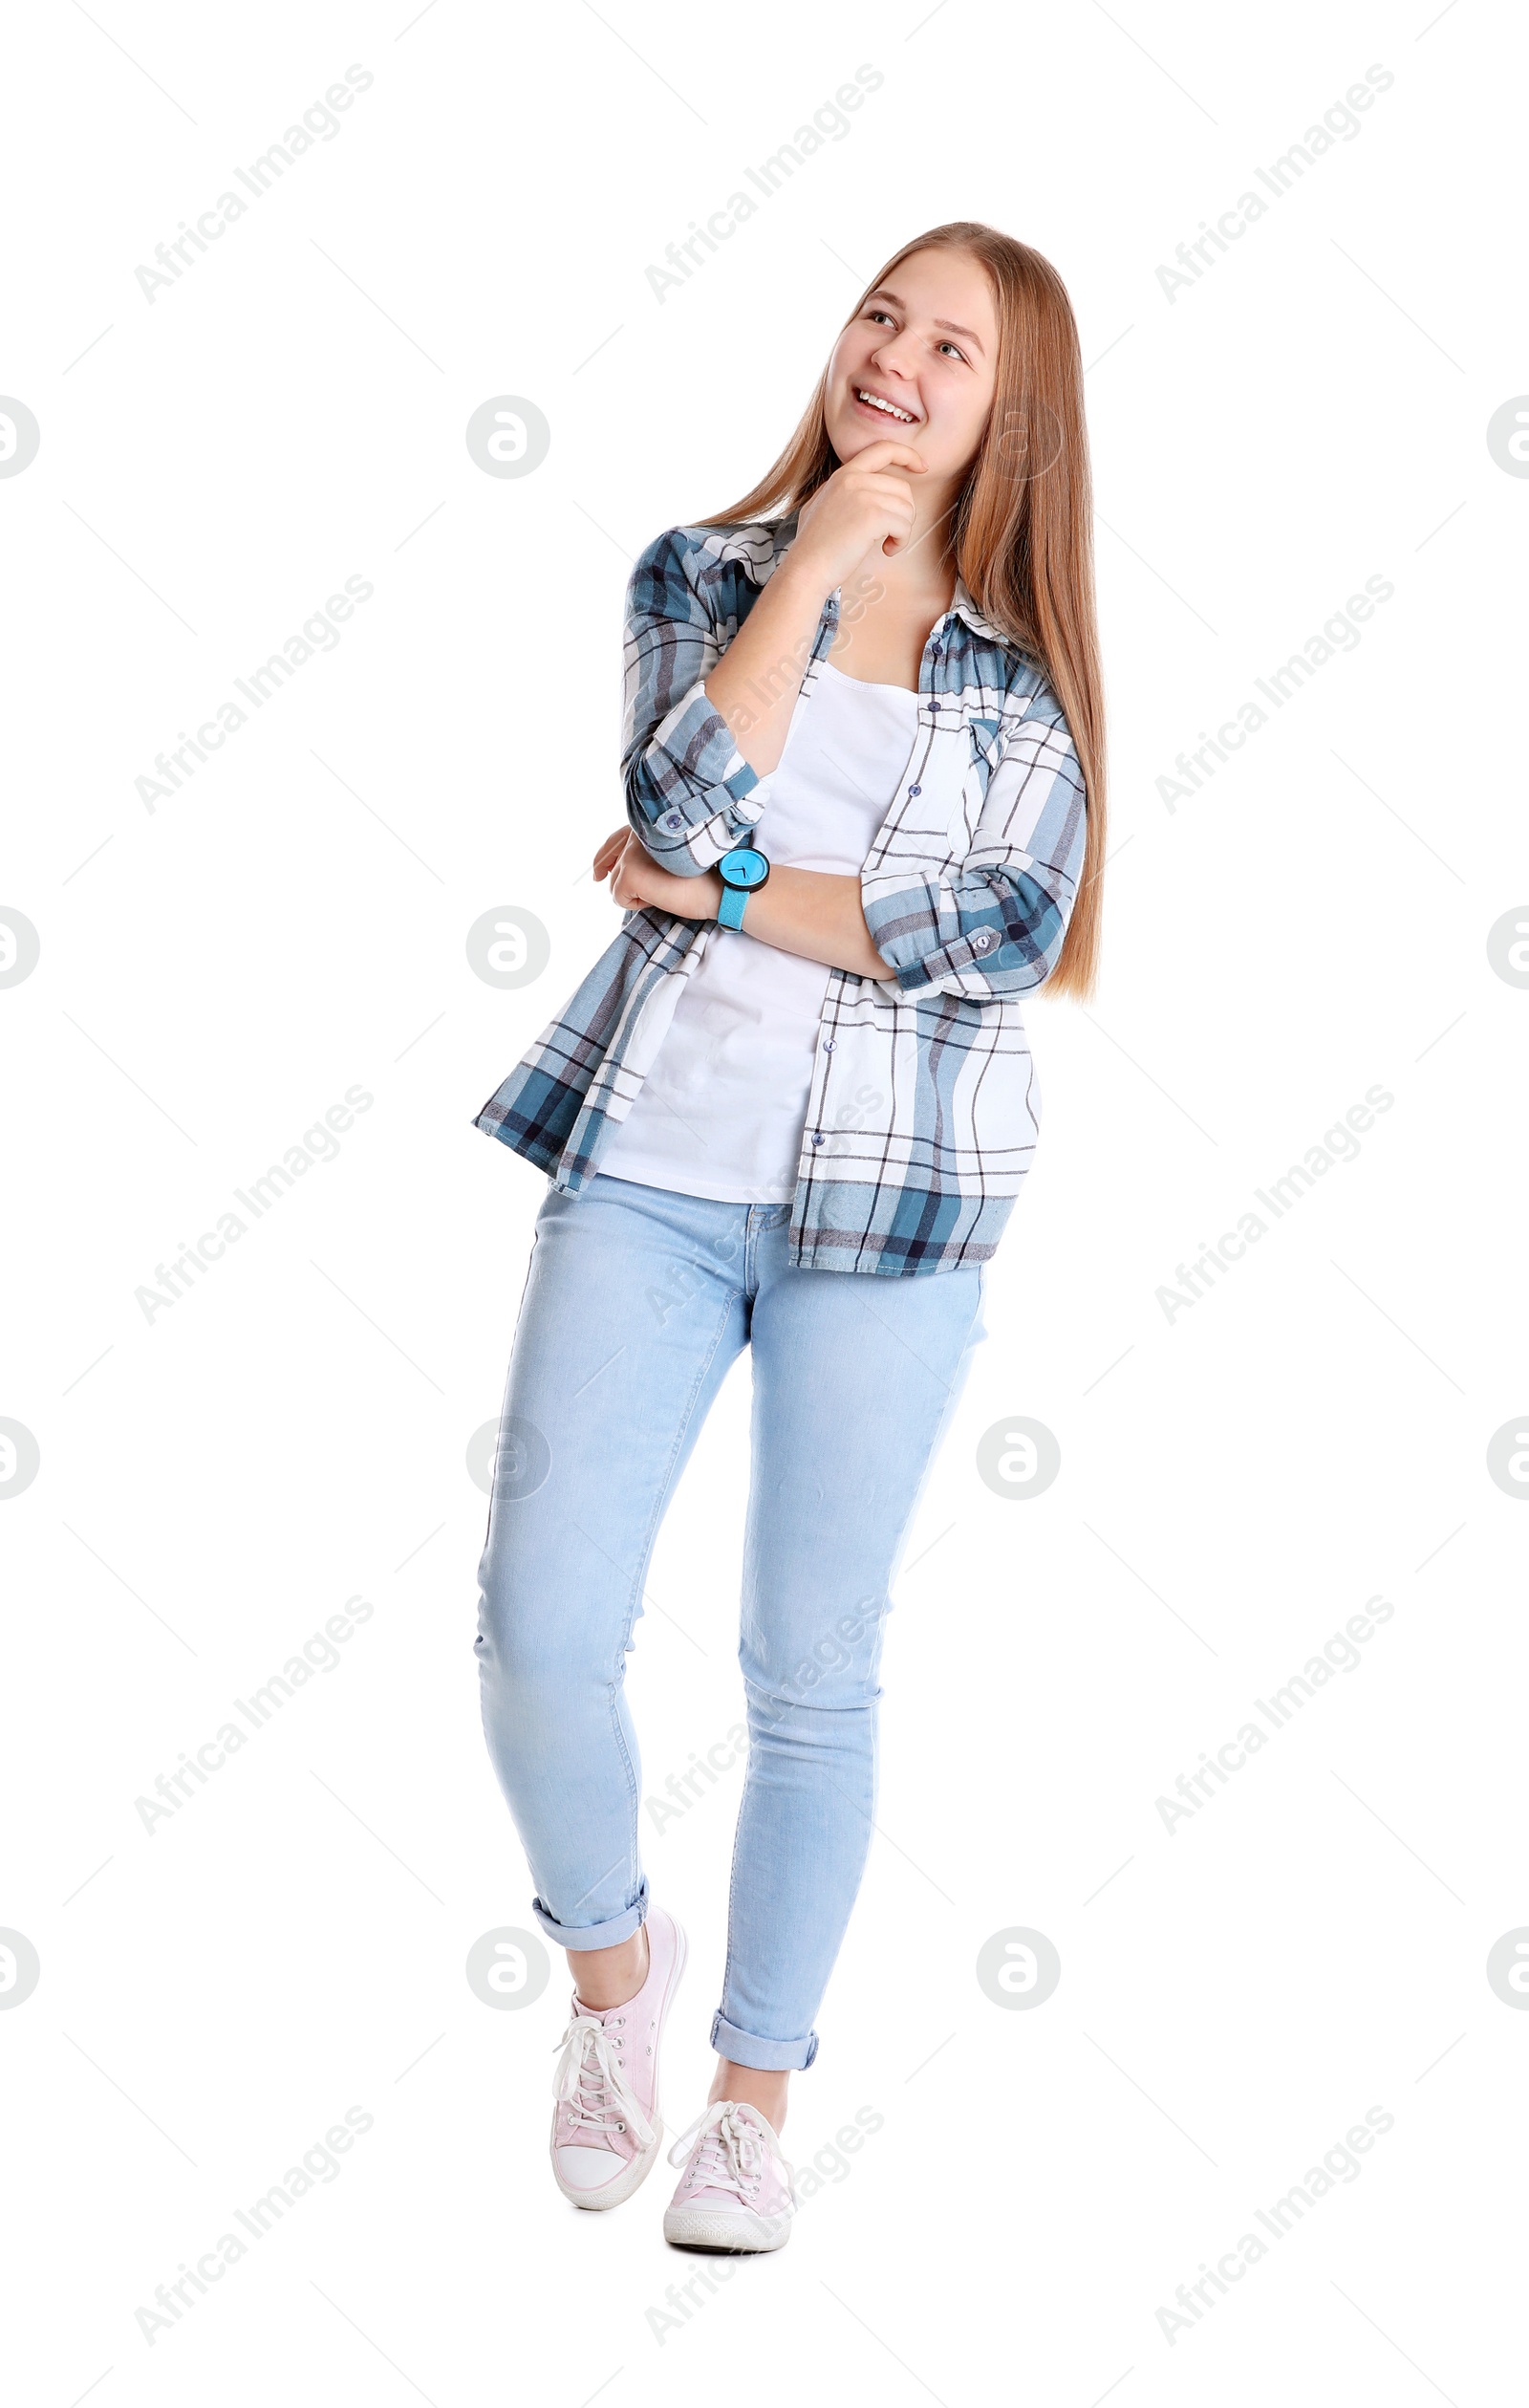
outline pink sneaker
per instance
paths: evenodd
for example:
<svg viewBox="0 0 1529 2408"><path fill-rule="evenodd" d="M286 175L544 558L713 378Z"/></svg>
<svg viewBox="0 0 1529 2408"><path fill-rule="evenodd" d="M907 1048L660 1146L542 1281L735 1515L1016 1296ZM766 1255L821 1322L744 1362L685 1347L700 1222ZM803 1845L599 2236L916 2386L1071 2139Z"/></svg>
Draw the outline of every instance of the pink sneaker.
<svg viewBox="0 0 1529 2408"><path fill-rule="evenodd" d="M650 1961L643 1987L625 2005L606 2010L592 2009L573 1997L570 2021L559 2045L564 2049L553 2085L556 2101L549 2140L554 2178L565 2197L581 2208L606 2209L624 2202L640 2184L655 2164L664 2136L658 2098L658 2058L664 2020L684 1967L688 1948L682 1928L663 1908L654 1905L646 1918Z"/></svg>
<svg viewBox="0 0 1529 2408"><path fill-rule="evenodd" d="M669 2152L669 2163L685 2167L663 2221L664 2238L673 2244L731 2251L774 2250L786 2243L796 2206L793 2168L784 2159L774 2128L754 2107L740 2102L719 2101L710 2105Z"/></svg>

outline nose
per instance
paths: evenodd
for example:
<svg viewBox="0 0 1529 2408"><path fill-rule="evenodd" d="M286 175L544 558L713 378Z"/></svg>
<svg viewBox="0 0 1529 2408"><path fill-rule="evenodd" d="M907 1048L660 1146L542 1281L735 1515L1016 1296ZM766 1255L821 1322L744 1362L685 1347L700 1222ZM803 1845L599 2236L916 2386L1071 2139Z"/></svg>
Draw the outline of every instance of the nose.
<svg viewBox="0 0 1529 2408"><path fill-rule="evenodd" d="M898 376L906 380L910 371L903 366L899 345L903 342L906 330L902 330L883 343L872 355L873 365L882 373ZM912 346L910 342L910 358L912 355Z"/></svg>

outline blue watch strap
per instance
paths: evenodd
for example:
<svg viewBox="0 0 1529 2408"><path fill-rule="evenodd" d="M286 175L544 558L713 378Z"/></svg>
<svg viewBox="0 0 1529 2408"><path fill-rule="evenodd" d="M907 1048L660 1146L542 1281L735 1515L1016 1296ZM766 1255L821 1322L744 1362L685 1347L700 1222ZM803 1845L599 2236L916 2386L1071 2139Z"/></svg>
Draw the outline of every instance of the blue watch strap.
<svg viewBox="0 0 1529 2408"><path fill-rule="evenodd" d="M757 846L745 843L730 848L721 858L718 865L723 890L716 916L719 922L735 930L742 928L745 904L749 894L767 881L770 870L768 859Z"/></svg>

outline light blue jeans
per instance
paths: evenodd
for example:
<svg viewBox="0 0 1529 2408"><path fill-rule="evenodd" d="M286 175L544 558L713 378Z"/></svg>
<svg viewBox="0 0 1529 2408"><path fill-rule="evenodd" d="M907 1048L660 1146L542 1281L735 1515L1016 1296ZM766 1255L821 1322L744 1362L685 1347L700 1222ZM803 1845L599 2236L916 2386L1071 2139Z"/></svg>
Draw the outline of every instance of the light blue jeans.
<svg viewBox="0 0 1529 2408"><path fill-rule="evenodd" d="M729 1364L752 1345L753 1403L740 1647L750 1745L733 1855L726 1967L711 2045L731 2061L762 2069L803 2069L817 2053L813 2022L860 1885L875 1811L878 1669L889 1594L929 1468L981 1336L982 1269L890 1277L791 1268L786 1261L788 1207L708 1201L598 1175L577 1195L549 1189L540 1210L508 1373L481 1581L478 1660L485 1741L529 1862L538 1927L562 1947L598 1950L630 1938L646 1917L649 1891L639 1856L639 1763L623 1684L652 1549L673 1491Z"/></svg>

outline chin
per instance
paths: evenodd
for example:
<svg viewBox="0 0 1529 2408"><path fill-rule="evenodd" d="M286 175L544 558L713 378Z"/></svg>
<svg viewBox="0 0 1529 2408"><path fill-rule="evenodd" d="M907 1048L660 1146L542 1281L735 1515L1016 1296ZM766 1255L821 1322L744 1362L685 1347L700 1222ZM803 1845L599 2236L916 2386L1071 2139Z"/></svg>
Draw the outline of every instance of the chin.
<svg viewBox="0 0 1529 2408"><path fill-rule="evenodd" d="M876 427L864 424L848 411L826 416L826 426L830 444L842 464L877 442L888 439ZM913 430L897 428L889 421L887 434L906 441Z"/></svg>
<svg viewBox="0 0 1529 2408"><path fill-rule="evenodd" d="M841 462L865 445L870 437L843 404L829 406L825 413L825 424L829 439Z"/></svg>

